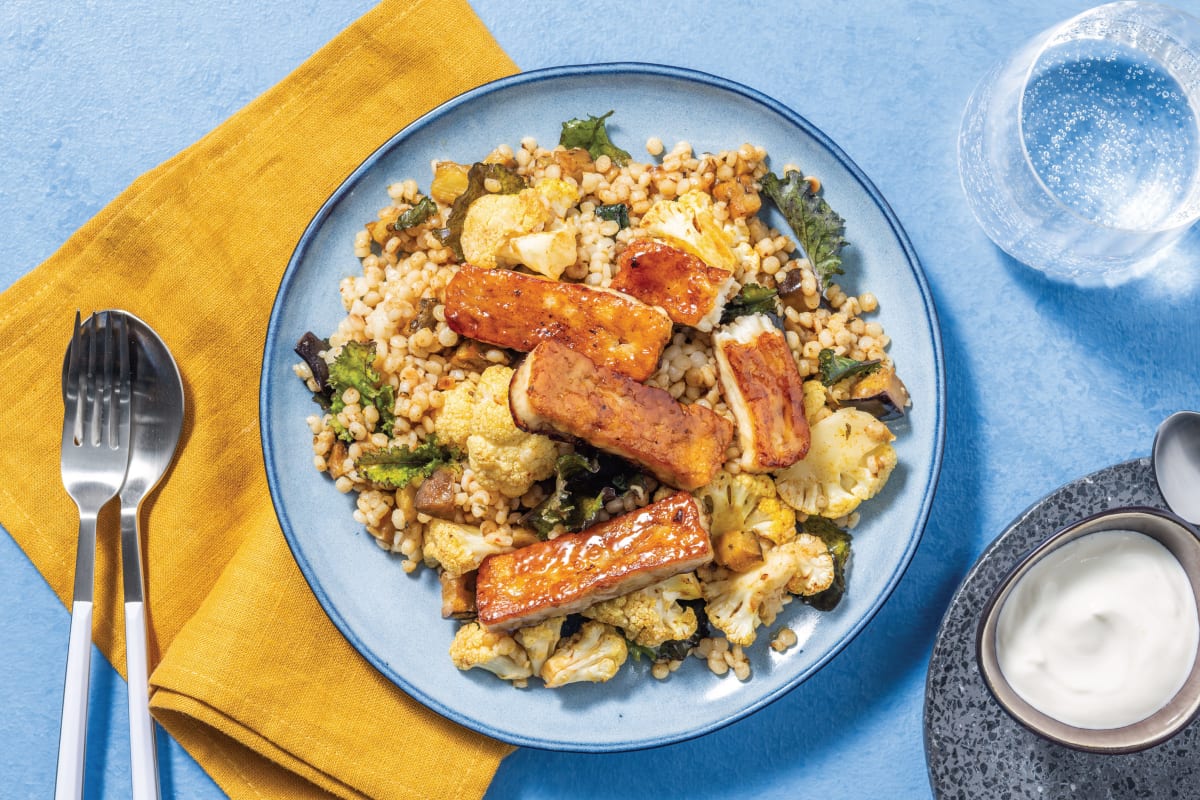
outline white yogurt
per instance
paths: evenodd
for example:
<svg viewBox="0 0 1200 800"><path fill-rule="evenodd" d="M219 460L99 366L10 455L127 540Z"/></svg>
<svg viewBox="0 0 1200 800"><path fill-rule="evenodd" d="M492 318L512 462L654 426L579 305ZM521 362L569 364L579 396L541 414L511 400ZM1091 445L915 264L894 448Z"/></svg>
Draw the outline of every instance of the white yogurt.
<svg viewBox="0 0 1200 800"><path fill-rule="evenodd" d="M1200 628L1194 595L1183 568L1166 547L1147 535L1130 531L1102 531L1080 537L1048 554L1024 574L1010 593L999 613L996 643L999 666L1006 680L1025 701L1049 716L1078 728L1115 729L1144 719L1163 707L1182 687L1196 658Z"/></svg>

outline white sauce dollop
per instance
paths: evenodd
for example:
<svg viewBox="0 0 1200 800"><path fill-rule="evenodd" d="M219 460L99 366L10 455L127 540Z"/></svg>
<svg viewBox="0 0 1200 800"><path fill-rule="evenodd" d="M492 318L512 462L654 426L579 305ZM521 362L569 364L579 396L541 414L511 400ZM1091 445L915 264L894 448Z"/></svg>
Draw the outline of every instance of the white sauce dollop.
<svg viewBox="0 0 1200 800"><path fill-rule="evenodd" d="M1045 714L1075 727L1094 729L1118 728L1145 719L1165 705L1182 687L1195 661L1200 630L1194 594L1180 562L1156 539L1131 531L1102 531L1080 537L1046 555L1018 581L999 612L996 645L1001 672L1018 695Z"/></svg>

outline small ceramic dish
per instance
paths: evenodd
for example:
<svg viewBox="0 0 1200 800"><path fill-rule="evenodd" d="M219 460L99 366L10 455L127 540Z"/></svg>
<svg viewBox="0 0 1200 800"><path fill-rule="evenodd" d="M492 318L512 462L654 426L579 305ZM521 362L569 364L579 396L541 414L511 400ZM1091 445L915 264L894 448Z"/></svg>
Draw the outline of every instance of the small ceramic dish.
<svg viewBox="0 0 1200 800"><path fill-rule="evenodd" d="M1147 507L1124 507L1101 512L1060 529L1023 558L1007 576L984 608L977 631L976 652L984 683L1001 707L1020 724L1042 737L1074 749L1098 753L1128 753L1143 750L1163 742L1185 727L1200 710L1200 651L1193 662L1189 675L1177 693L1158 711L1135 723L1116 728L1094 729L1069 725L1040 711L1020 696L1005 677L1001 669L997 644L997 631L1000 612L1018 582L1042 559L1070 542L1092 533L1119 530L1135 531L1151 537L1166 547L1182 566L1190 584L1200 617L1200 534L1185 521L1171 513Z"/></svg>

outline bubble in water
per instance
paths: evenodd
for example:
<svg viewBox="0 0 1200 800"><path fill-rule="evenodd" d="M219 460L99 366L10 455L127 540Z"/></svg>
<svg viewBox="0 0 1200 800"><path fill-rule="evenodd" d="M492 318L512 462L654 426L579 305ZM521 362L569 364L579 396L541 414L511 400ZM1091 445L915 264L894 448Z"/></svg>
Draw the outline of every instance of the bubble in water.
<svg viewBox="0 0 1200 800"><path fill-rule="evenodd" d="M1102 224L1126 228L1152 228L1170 219L1200 182L1200 140L1195 113L1166 69L1134 49L1085 39L1048 50L1027 87L1022 106L1022 128L1025 146L1035 170L1058 200L1077 212Z"/></svg>

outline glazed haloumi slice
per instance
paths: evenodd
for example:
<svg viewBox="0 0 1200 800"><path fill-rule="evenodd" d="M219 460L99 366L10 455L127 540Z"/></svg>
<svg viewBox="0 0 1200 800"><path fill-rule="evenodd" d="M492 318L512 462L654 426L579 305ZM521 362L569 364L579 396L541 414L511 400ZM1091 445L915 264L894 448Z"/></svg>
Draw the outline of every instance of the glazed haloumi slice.
<svg viewBox="0 0 1200 800"><path fill-rule="evenodd" d="M446 323L455 333L495 345L528 353L543 340L554 339L598 362L638 380L646 380L656 369L660 355L670 339L673 325L665 312L620 292L532 276L503 269L485 270L464 264L447 285L444 298Z"/></svg>
<svg viewBox="0 0 1200 800"><path fill-rule="evenodd" d="M764 314L749 314L721 327L712 336L713 349L717 361L720 384L727 404L736 419L742 454L738 463L743 471L762 473L784 468L802 459L808 451L810 434L804 411L802 380L783 332Z"/></svg>
<svg viewBox="0 0 1200 800"><path fill-rule="evenodd" d="M628 294L650 305L663 308L673 322L707 332L719 323L726 301L736 287L732 272L709 265L699 258L675 247L650 239L636 239L622 251L618 261L619 269L610 284L611 288Z"/></svg>
<svg viewBox="0 0 1200 800"><path fill-rule="evenodd" d="M526 431L581 439L598 448L643 466L662 482L677 488L691 490L707 484L723 463L734 432L731 422L701 405L683 405L662 389L644 385L551 339L538 345L515 371L509 388L510 411L517 426Z"/></svg>
<svg viewBox="0 0 1200 800"><path fill-rule="evenodd" d="M578 612L594 604L632 592L681 573L688 572L711 561L712 553L706 518L696 499L686 492L678 492L665 499L580 531L486 558L479 567L476 580L476 605L480 623L492 630L508 630L533 624L547 618Z"/></svg>

